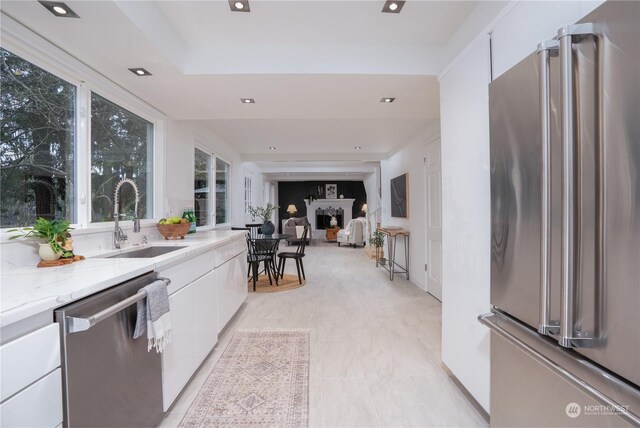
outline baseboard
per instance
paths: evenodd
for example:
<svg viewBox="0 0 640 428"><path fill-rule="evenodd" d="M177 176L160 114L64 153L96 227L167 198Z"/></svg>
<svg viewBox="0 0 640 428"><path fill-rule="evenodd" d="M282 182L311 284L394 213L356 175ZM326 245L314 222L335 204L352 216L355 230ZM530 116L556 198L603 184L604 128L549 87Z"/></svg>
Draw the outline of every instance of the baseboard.
<svg viewBox="0 0 640 428"><path fill-rule="evenodd" d="M473 396L451 371L442 361L441 363L447 374L462 392L469 401L476 409L485 420L488 423L490 423L490 415L483 407Z"/></svg>

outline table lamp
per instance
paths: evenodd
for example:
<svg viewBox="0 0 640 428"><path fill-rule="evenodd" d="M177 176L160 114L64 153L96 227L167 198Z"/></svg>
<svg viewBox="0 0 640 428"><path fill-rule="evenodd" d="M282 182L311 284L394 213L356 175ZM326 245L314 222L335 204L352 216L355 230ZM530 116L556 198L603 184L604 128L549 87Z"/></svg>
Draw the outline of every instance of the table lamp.
<svg viewBox="0 0 640 428"><path fill-rule="evenodd" d="M366 203L364 204L363 205L361 211L365 213L366 213L368 208L367 203Z"/></svg>
<svg viewBox="0 0 640 428"><path fill-rule="evenodd" d="M287 209L287 211L290 215L290 217L293 217L297 211L297 210L294 204L290 204Z"/></svg>

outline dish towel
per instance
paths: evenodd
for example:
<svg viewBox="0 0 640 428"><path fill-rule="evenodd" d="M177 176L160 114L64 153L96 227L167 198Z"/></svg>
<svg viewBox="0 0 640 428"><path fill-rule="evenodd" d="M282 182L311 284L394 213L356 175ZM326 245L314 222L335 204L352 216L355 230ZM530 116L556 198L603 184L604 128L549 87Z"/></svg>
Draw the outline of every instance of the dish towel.
<svg viewBox="0 0 640 428"><path fill-rule="evenodd" d="M146 328L148 341L148 352L154 346L156 351L161 353L171 340L171 332L172 326L170 314L169 300L166 281L158 280L151 284L140 289L138 293L146 292L146 298L137 302L137 319L133 339L141 337Z"/></svg>

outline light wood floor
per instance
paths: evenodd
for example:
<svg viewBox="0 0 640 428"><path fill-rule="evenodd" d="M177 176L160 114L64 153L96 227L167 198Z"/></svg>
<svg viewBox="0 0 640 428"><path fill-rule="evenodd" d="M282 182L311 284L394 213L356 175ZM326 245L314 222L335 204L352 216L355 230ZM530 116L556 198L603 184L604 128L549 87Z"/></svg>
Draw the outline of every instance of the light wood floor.
<svg viewBox="0 0 640 428"><path fill-rule="evenodd" d="M307 282L304 287L285 292L264 294L250 294L247 302L220 338L217 346L202 366L162 423L163 428L177 426L237 328L311 328L310 395L310 427L485 427L487 423L448 376L441 364L441 303L398 275L391 283L386 273L375 268L375 263L366 257L362 248L355 249L322 244L307 247L307 255L304 260ZM291 263L286 272L295 273L295 264Z"/></svg>

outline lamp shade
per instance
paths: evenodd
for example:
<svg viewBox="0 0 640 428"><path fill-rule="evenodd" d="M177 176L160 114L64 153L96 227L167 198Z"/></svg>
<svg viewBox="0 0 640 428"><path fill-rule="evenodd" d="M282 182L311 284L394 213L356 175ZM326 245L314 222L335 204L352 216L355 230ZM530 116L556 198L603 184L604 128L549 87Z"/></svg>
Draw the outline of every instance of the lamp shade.
<svg viewBox="0 0 640 428"><path fill-rule="evenodd" d="M292 214L297 212L297 210L294 204L290 204L287 209L287 212Z"/></svg>
<svg viewBox="0 0 640 428"><path fill-rule="evenodd" d="M367 204L366 203L364 204L363 205L361 210L364 212L367 212L368 208Z"/></svg>

